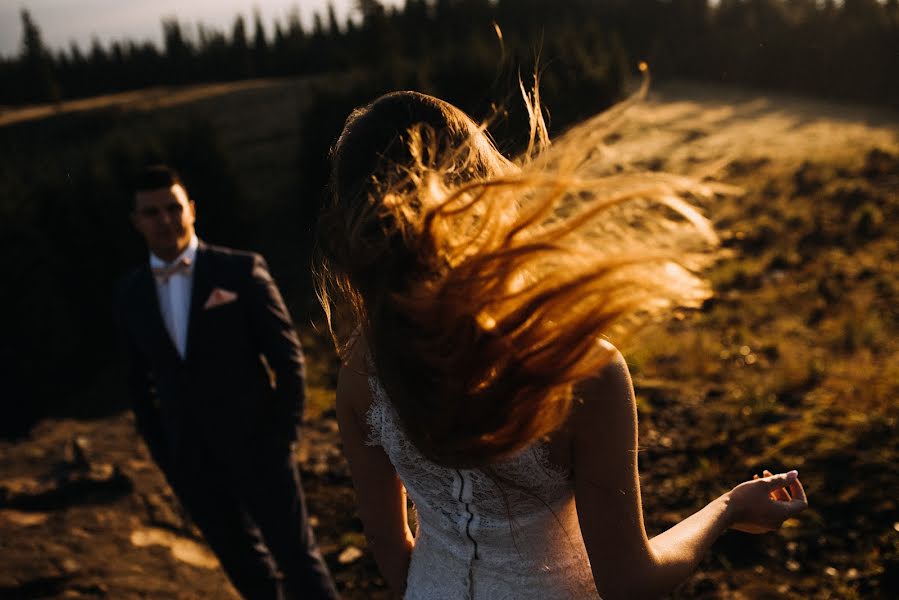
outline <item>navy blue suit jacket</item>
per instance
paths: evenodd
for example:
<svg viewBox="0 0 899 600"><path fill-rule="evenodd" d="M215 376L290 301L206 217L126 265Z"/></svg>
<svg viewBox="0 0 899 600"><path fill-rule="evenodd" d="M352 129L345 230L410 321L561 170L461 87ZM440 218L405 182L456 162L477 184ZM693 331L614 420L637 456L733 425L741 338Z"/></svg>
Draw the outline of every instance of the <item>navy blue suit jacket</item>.
<svg viewBox="0 0 899 600"><path fill-rule="evenodd" d="M138 268L121 279L116 300L117 319L131 363L129 380L137 426L158 463L168 472L182 454L198 442L225 459L234 452L245 452L257 443L294 441L304 405L304 364L301 348L288 311L261 255L207 245L201 242L196 255L189 313L185 358L180 357L162 321L154 279L148 264ZM216 288L236 293L236 300L206 309L204 305Z"/></svg>

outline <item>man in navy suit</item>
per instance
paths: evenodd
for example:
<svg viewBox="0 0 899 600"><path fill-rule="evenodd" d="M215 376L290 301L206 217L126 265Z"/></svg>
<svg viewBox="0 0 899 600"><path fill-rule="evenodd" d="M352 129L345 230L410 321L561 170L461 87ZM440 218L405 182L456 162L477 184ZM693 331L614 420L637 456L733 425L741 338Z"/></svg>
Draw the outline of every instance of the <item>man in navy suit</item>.
<svg viewBox="0 0 899 600"><path fill-rule="evenodd" d="M130 382L137 427L171 486L217 556L236 589L247 599L304 598L337 598L337 593L310 529L293 449L304 404L304 366L301 348L290 317L262 256L208 245L198 240L194 230L195 206L174 170L161 166L146 168L137 186L131 220L149 248L149 261L124 277L117 293L117 319L131 359Z"/></svg>

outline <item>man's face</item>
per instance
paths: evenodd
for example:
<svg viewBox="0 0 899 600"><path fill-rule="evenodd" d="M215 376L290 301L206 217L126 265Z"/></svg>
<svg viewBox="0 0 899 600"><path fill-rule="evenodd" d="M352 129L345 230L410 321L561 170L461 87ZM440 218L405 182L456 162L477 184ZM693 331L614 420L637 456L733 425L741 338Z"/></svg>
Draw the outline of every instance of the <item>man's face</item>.
<svg viewBox="0 0 899 600"><path fill-rule="evenodd" d="M194 233L195 211L194 203L189 199L185 190L179 183L167 188L162 188L137 192L135 198L135 207L132 216L132 222L145 241L150 251L161 259L168 261L175 259L188 245Z"/></svg>

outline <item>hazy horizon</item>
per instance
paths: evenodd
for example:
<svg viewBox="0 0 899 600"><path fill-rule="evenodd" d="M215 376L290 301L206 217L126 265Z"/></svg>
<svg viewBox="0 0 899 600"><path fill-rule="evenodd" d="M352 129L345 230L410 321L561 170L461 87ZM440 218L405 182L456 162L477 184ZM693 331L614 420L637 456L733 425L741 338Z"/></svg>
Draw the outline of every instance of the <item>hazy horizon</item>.
<svg viewBox="0 0 899 600"><path fill-rule="evenodd" d="M17 55L21 47L22 33L20 12L23 8L28 10L41 31L44 44L54 51L69 48L73 41L84 51L89 49L95 36L105 46L116 40L152 41L159 47L162 42L161 18L173 16L195 33L197 24L228 32L238 13L251 20L255 8L259 9L267 35L272 36L274 20L284 22L292 9L297 8L304 27L311 28L314 12L326 16L328 3L333 3L339 20L343 22L354 10L355 0L230 0L193 0L189 3L175 0L137 0L129 2L118 0L20 0L0 2L0 55L7 57ZM387 6L403 5L403 0L381 0Z"/></svg>

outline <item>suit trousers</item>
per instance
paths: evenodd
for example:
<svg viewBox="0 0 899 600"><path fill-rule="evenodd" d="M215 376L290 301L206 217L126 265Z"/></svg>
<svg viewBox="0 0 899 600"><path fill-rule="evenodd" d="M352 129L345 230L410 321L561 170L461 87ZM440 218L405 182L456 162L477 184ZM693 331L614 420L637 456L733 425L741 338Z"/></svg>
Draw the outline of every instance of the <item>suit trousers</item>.
<svg viewBox="0 0 899 600"><path fill-rule="evenodd" d="M266 440L246 448L246 452L234 452L225 458L200 446L179 453L181 458L166 473L172 488L218 558L225 572L235 587L246 600L333 599L338 598L324 560L317 547L310 527L297 464L289 442Z"/></svg>

